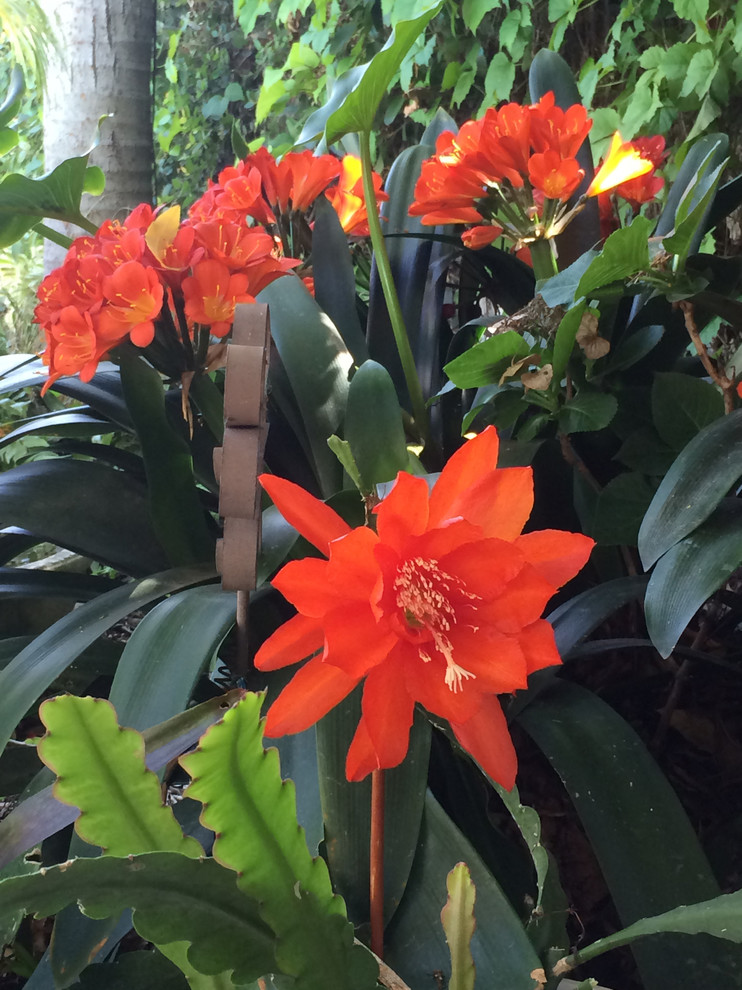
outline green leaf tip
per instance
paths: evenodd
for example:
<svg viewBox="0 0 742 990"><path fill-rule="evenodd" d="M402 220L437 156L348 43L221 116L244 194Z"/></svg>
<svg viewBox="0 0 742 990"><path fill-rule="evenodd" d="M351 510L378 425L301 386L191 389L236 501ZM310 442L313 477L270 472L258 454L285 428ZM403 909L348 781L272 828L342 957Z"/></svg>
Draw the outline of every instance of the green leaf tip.
<svg viewBox="0 0 742 990"><path fill-rule="evenodd" d="M294 782L282 781L277 750L263 748L263 728L260 713L265 695L249 693L202 737L198 749L179 760L193 780L185 794L204 803L201 821L215 832L214 857L219 863L238 874L238 888L261 903L261 915L277 936L276 959L281 972L296 978L296 990L340 990L351 985L355 990L373 990L379 968L371 955L361 945L354 945L353 928L347 920L343 899L333 893L325 860L312 858L297 819Z"/></svg>
<svg viewBox="0 0 742 990"><path fill-rule="evenodd" d="M157 777L145 767L145 741L137 731L119 727L114 707L106 700L67 695L45 701L40 708L40 718L48 731L38 746L39 757L58 775L53 794L60 802L80 808L75 827L82 839L104 849L108 854L121 856L156 851L173 851L195 858L203 855L203 850L195 839L183 835L170 809L164 806Z"/></svg>
<svg viewBox="0 0 742 990"><path fill-rule="evenodd" d="M449 990L474 990L475 976L475 968L470 946L476 925L474 915L476 892L468 867L465 863L459 862L448 874L446 884L448 896L447 902L441 912L441 920L449 947L451 958L451 977L448 984Z"/></svg>

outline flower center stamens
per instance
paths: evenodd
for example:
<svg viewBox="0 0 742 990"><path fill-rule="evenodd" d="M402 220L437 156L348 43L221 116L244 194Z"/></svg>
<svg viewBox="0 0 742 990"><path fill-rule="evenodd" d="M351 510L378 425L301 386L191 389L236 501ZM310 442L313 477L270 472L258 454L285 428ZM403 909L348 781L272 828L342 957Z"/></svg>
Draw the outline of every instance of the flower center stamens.
<svg viewBox="0 0 742 990"><path fill-rule="evenodd" d="M445 683L454 694L461 690L463 680L477 676L455 662L453 658L453 645L448 635L458 619L457 607L471 607L471 603L479 600L479 596L467 591L463 581L441 569L437 560L417 557L406 560L399 568L393 585L397 605L403 614L406 626L413 632L427 632L436 650L446 661ZM430 653L423 649L422 644L417 648L421 660L426 663L431 661Z"/></svg>

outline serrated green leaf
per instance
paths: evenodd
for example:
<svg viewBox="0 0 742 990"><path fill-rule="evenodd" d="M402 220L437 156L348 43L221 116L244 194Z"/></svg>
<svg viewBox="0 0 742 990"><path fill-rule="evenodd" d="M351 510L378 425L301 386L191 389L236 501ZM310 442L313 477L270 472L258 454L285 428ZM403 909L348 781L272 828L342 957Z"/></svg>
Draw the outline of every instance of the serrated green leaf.
<svg viewBox="0 0 742 990"><path fill-rule="evenodd" d="M473 990L475 981L475 968L470 946L476 925L474 911L476 892L466 863L460 862L449 872L446 882L448 897L445 905L441 912L441 921L449 948L451 959L451 974L448 984L449 990Z"/></svg>
<svg viewBox="0 0 742 990"><path fill-rule="evenodd" d="M132 906L134 927L143 938L163 947L175 942L189 942L188 961L202 974L217 974L233 968L233 982L239 986L276 970L273 934L260 917L257 903L237 888L234 874L211 859L192 859L177 853L146 853L126 858L105 857L74 860L27 877L17 877L0 882L0 896L5 912L21 910L43 916L55 914L68 904L79 903L84 913L93 918L106 918Z"/></svg>
<svg viewBox="0 0 742 990"><path fill-rule="evenodd" d="M296 977L296 988L374 988L377 968L364 948L353 946L353 928L346 920L343 901L333 893L325 861L311 858L302 831L297 824L293 782L281 782L277 751L263 749L260 710L264 696L249 694L237 707L226 713L224 721L205 734L196 751L180 760L192 779L186 795L204 803L202 822L217 833L213 854L221 864L239 873L238 886L260 901L262 915L277 935L276 958L282 971Z"/></svg>
<svg viewBox="0 0 742 990"><path fill-rule="evenodd" d="M458 388L480 387L497 381L512 362L528 355L530 348L521 335L514 331L509 330L501 333L496 333L477 344L444 366L444 371Z"/></svg>
<svg viewBox="0 0 742 990"><path fill-rule="evenodd" d="M402 415L394 385L388 371L375 361L367 360L356 372L350 383L345 421L345 437L349 443L361 476L364 491L371 492L377 484L393 480L399 471L405 470L408 458Z"/></svg>
<svg viewBox="0 0 742 990"><path fill-rule="evenodd" d="M608 237L600 254L589 266L579 281L575 295L590 297L595 290L624 279L648 268L650 264L648 242L649 237L655 222L640 215L635 217L630 226L617 230Z"/></svg>
<svg viewBox="0 0 742 990"><path fill-rule="evenodd" d="M655 373L651 394L652 418L657 432L663 441L675 451L681 451L701 430L724 415L724 404L722 395L714 385L701 379L674 372Z"/></svg>
<svg viewBox="0 0 742 990"><path fill-rule="evenodd" d="M305 143L324 133L325 141L329 145L337 141L347 133L371 130L377 109L391 81L412 45L443 6L443 0L437 2L425 8L414 18L398 22L385 45L371 61L362 66L355 67L337 80L328 103L309 117L298 139L297 144Z"/></svg>
<svg viewBox="0 0 742 990"><path fill-rule="evenodd" d="M645 597L645 611L649 635L661 656L668 657L688 624L703 603L721 587L742 562L742 506L737 499L725 499L704 522L690 534L670 548L657 562L651 575Z"/></svg>
<svg viewBox="0 0 742 990"><path fill-rule="evenodd" d="M701 430L680 453L660 485L646 513L639 532L638 547L643 566L647 570L671 547L701 524L711 513L742 473L742 410L736 410Z"/></svg>
<svg viewBox="0 0 742 990"><path fill-rule="evenodd" d="M136 730L120 728L114 708L109 702L99 699L67 695L45 701L38 712L47 732L38 745L39 756L58 776L53 792L57 800L81 809L75 825L77 833L90 844L100 846L110 855L119 856L157 851L171 851L195 858L203 854L198 841L183 835L170 809L163 805L159 781L144 765L144 739Z"/></svg>
<svg viewBox="0 0 742 990"><path fill-rule="evenodd" d="M583 388L576 396L565 403L560 410L558 420L560 430L566 434L580 432L600 430L609 424L617 411L618 405L616 398L611 395Z"/></svg>
<svg viewBox="0 0 742 990"><path fill-rule="evenodd" d="M25 798L0 824L0 868L16 857L27 851L74 820L78 810L62 804L53 796L53 789L51 784ZM147 767L151 770L160 770L183 752L193 746L206 729L221 717L226 709L242 697L243 691L236 689L224 695L202 703L144 732ZM44 774L51 776L50 771L44 770Z"/></svg>

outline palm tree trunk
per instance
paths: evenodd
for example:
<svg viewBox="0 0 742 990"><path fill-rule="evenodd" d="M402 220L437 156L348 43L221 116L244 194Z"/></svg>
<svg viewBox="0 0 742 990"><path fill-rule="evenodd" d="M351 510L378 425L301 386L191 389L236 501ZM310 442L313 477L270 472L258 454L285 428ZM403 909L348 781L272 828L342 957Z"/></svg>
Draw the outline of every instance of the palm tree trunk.
<svg viewBox="0 0 742 990"><path fill-rule="evenodd" d="M100 117L106 114L114 114L101 124L100 143L91 154L90 163L101 167L106 177L106 189L101 197L83 197L83 212L98 224L108 217L122 216L141 202L151 202L153 185L152 95L152 58L154 49L156 0L41 0L59 42L58 52L51 54L44 97L44 153L47 172L65 158L85 153L93 142ZM48 242L45 263L47 271L59 264L64 251ZM78 236L80 230L64 230L70 236Z"/></svg>

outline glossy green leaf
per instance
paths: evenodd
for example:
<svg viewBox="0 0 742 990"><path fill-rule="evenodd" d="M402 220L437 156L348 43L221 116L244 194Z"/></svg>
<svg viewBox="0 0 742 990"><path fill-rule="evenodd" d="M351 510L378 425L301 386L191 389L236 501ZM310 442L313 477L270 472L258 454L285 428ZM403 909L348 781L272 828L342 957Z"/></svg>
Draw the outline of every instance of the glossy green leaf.
<svg viewBox="0 0 742 990"><path fill-rule="evenodd" d="M350 70L336 81L328 103L309 117L296 143L303 144L323 134L329 146L349 132L370 131L373 126L375 114L390 83L412 45L425 29L430 20L439 12L443 5L443 0L438 0L434 4L427 6L415 18L398 21L385 45L370 62Z"/></svg>
<svg viewBox="0 0 742 990"><path fill-rule="evenodd" d="M537 290L548 306L553 307L561 305L571 307L576 299L577 289L583 276L595 259L599 256L599 252L591 249L585 252L571 264L552 277L537 283Z"/></svg>
<svg viewBox="0 0 742 990"><path fill-rule="evenodd" d="M736 410L701 430L680 453L660 485L644 518L639 533L638 547L643 566L647 570L672 546L704 522L742 473L742 410Z"/></svg>
<svg viewBox="0 0 742 990"><path fill-rule="evenodd" d="M440 232L453 228L431 228L423 225L419 217L411 217L408 212L423 161L430 156L433 150L428 143L404 149L393 163L384 185L390 200L381 204L382 227L391 268L423 393L426 398L437 392L441 384L441 333L449 332L441 319L448 263L461 242L458 237L452 238L453 245L442 237L434 241ZM371 268L367 333L370 356L388 370L395 384L401 404L409 404L407 388L376 263Z"/></svg>
<svg viewBox="0 0 742 990"><path fill-rule="evenodd" d="M564 783L590 841L623 924L688 903L716 896L720 891L688 819L670 785L633 729L598 697L574 684L561 682L550 692L541 694L519 714L518 720L550 761ZM738 966L722 948L699 941L689 943L667 938L638 945L633 949L646 990L692 990L718 979L723 983Z"/></svg>
<svg viewBox="0 0 742 990"><path fill-rule="evenodd" d="M314 209L315 219L312 232L312 266L314 282L315 299L320 308L327 314L342 337L355 362L360 365L367 359L368 353L365 336L360 320L357 307L355 275L347 236L344 232L337 213L326 197L320 196L315 203Z"/></svg>
<svg viewBox="0 0 742 990"><path fill-rule="evenodd" d="M369 920L370 825L371 793L370 779L360 782L348 782L345 773L346 756L361 714L360 691L356 692L328 713L316 726L317 750L321 802L325 828L325 852L335 888L345 900L350 918L357 925ZM413 723L407 756L401 765L385 772L385 863L384 876L385 920L392 918L403 896L418 843L427 783L431 735L429 721L418 713Z"/></svg>
<svg viewBox="0 0 742 990"><path fill-rule="evenodd" d="M591 534L600 545L636 545L640 526L654 495L655 490L644 475L634 472L626 472L618 475L606 484L598 494Z"/></svg>
<svg viewBox="0 0 742 990"><path fill-rule="evenodd" d="M201 503L194 478L190 452L184 439L174 431L167 419L165 407L164 384L158 372L141 357L124 348L120 355L120 369L123 394L140 442L147 476L148 502L154 531L172 566L186 566L214 559L215 539L207 526L205 510Z"/></svg>
<svg viewBox="0 0 742 990"><path fill-rule="evenodd" d="M736 891L699 903L684 905L660 915L643 919L609 936L599 939L565 959L560 971L565 971L592 959L611 949L632 943L635 939L660 933L706 934L737 943L742 942L742 891Z"/></svg>
<svg viewBox="0 0 742 990"><path fill-rule="evenodd" d="M724 499L700 526L669 549L657 562L651 574L645 597L645 610L648 632L658 652L664 657L669 656L690 621L705 601L724 585L729 577L742 563L742 505L738 499Z"/></svg>
<svg viewBox="0 0 742 990"><path fill-rule="evenodd" d="M48 174L38 179L31 179L16 173L5 176L0 183L0 248L9 246L21 237L42 219L49 218L84 226L85 221L80 211L80 202L84 191L88 154L71 158L61 163Z"/></svg>
<svg viewBox="0 0 742 990"><path fill-rule="evenodd" d="M148 521L146 489L139 479L100 463L59 458L28 463L5 471L0 476L0 511L5 525L18 526L45 540L107 564L128 574L140 575L163 569L167 564Z"/></svg>
<svg viewBox="0 0 742 990"><path fill-rule="evenodd" d="M182 765L193 778L186 795L205 804L201 822L215 831L214 857L223 865L239 873L238 886L261 903L261 914L277 935L276 958L280 971L296 977L296 988L344 989L349 986L362 990L375 987L377 965L363 947L353 945L353 930L346 918L343 900L333 893L325 861L310 856L302 830L298 827L293 782L282 782L276 750L263 750L260 710L264 696L249 694L237 707L227 712L223 721L206 733L195 752L180 759Z"/></svg>
<svg viewBox="0 0 742 990"><path fill-rule="evenodd" d="M393 480L399 471L407 469L408 456L400 406L392 379L386 369L375 361L365 361L355 374L350 384L345 421L345 436L359 470L364 490L368 492L373 490L376 484Z"/></svg>
<svg viewBox="0 0 742 990"><path fill-rule="evenodd" d="M562 407L559 413L558 422L561 432L568 434L577 432L594 431L602 429L609 425L617 410L618 404L614 396L585 388L580 390L576 396L568 400Z"/></svg>
<svg viewBox="0 0 742 990"><path fill-rule="evenodd" d="M53 796L53 786L49 784L23 800L0 824L0 867L37 845L43 840L74 821L77 815L77 809L64 805ZM223 716L225 710L243 696L243 692L236 689L223 696L211 699L180 714L167 721L144 732L147 767L151 770L159 770L194 745L206 729ZM50 772L44 769L43 774L51 778Z"/></svg>
<svg viewBox="0 0 742 990"><path fill-rule="evenodd" d="M54 624L18 654L14 660L0 672L0 743L3 747L27 711L49 686L80 653L112 625L132 612L144 607L172 592L206 581L213 576L213 569L205 566L190 568L183 568L156 574L113 590L83 605Z"/></svg>
<svg viewBox="0 0 742 990"><path fill-rule="evenodd" d="M466 352L444 366L444 371L458 388L470 388L479 387L498 381L511 364L528 355L530 348L522 336L515 331L510 330L500 333L496 333L476 344Z"/></svg>
<svg viewBox="0 0 742 990"><path fill-rule="evenodd" d="M191 697L197 679L234 623L236 607L235 593L223 591L219 585L186 589L171 596L151 610L138 625L127 642L118 665L109 696L122 724L141 731L169 718L186 708Z"/></svg>
<svg viewBox="0 0 742 990"><path fill-rule="evenodd" d="M339 464L327 445L327 437L339 433L345 410L348 388L348 373L354 361L339 334L326 315L319 308L298 278L287 276L272 283L259 294L259 301L270 304L272 339L276 346L306 438L306 452L312 463L325 498L340 488L341 473ZM274 371L271 367L268 380L273 380Z"/></svg>
<svg viewBox="0 0 742 990"><path fill-rule="evenodd" d="M45 436L73 436L90 437L112 433L115 428L114 424L93 414L90 410L82 409L69 410L64 409L32 417L22 421L9 432L0 438L0 448L5 447L26 435Z"/></svg>
<svg viewBox="0 0 742 990"><path fill-rule="evenodd" d="M660 477L664 476L671 467L676 455L674 451L661 440L656 430L651 426L643 426L633 431L627 436L614 458L629 469L649 476Z"/></svg>
<svg viewBox="0 0 742 990"><path fill-rule="evenodd" d="M449 990L474 990L475 978L475 969L470 947L471 940L476 926L474 912L476 893L468 868L462 861L449 873L446 882L448 897L441 914L441 921L449 948L451 959L451 975L448 985Z"/></svg>
<svg viewBox="0 0 742 990"><path fill-rule="evenodd" d="M163 805L160 785L156 775L146 769L144 758L145 745L143 737L133 729L121 729L111 702L93 698L67 695L45 701L40 710L40 718L47 730L38 747L40 757L58 777L53 793L57 799L80 809L75 831L87 842L102 847L104 852L117 856L157 851L171 851L195 858L204 852L194 839L183 835L169 808Z"/></svg>
<svg viewBox="0 0 742 990"><path fill-rule="evenodd" d="M560 322L554 341L552 363L554 378L557 382L562 382L568 363L574 348L576 336L579 330L582 319L587 307L587 302L583 300L576 305L570 308Z"/></svg>
<svg viewBox="0 0 742 990"><path fill-rule="evenodd" d="M724 403L720 391L709 382L683 374L672 372L660 372L655 374L651 395L653 423L661 439L675 451L680 451L699 431L724 415Z"/></svg>
<svg viewBox="0 0 742 990"><path fill-rule="evenodd" d="M580 279L576 292L576 297L584 296L590 297L597 289L649 269L650 264L648 244L648 240L655 222L638 214L632 222L630 226L617 230L608 237L600 254L590 265Z"/></svg>
<svg viewBox="0 0 742 990"><path fill-rule="evenodd" d="M714 169L726 158L729 147L729 139L724 134L710 134L702 137L693 143L684 158L674 182L668 192L666 202L655 229L655 236L661 237L669 234L675 226L679 206L689 190L695 188L702 194L702 187L697 184L697 176L705 161L707 169ZM686 200L686 209L692 209L695 204L693 198Z"/></svg>
<svg viewBox="0 0 742 990"><path fill-rule="evenodd" d="M82 382L78 376L60 379L52 385L52 390L71 397L85 403L98 413L129 432L134 432L134 427L124 398L119 368L109 363L101 363L90 382Z"/></svg>
<svg viewBox="0 0 742 990"><path fill-rule="evenodd" d="M262 513L262 531L261 548L258 556L257 579L258 587L269 579L272 575L285 560L298 537L298 532L289 525L275 506L268 506Z"/></svg>
<svg viewBox="0 0 742 990"><path fill-rule="evenodd" d="M662 244L664 250L677 256L683 263L692 249L694 251L700 242L705 221L710 209L727 161L723 161L714 168L710 168L715 156L713 149L700 167L696 182L686 190L678 205L675 218L675 225L671 233L663 237Z"/></svg>
<svg viewBox="0 0 742 990"><path fill-rule="evenodd" d="M385 959L410 987L425 987L432 971L439 970L447 980L450 974L449 954L440 920L441 909L446 899L446 875L459 861L466 862L476 889L478 925L470 943L477 977L477 985L492 990L533 990L534 982L529 974L542 966L530 943L520 920L494 878L463 834L455 826L432 796L428 794L417 853L404 898L386 933Z"/></svg>
<svg viewBox="0 0 742 990"><path fill-rule="evenodd" d="M601 375L605 376L631 367L652 351L662 338L666 329L662 325L643 326L640 330L623 337L616 347L612 349L608 356L601 364Z"/></svg>
<svg viewBox="0 0 742 990"><path fill-rule="evenodd" d="M87 601L116 587L120 583L104 577L92 575L71 573L62 571L50 571L13 567L0 567L0 597L9 598L25 597L64 598L71 599L78 602Z"/></svg>
<svg viewBox="0 0 742 990"><path fill-rule="evenodd" d="M164 946L177 941L189 942L188 960L199 972L215 974L234 968L234 984L241 985L277 969L273 950L274 936L260 917L257 903L238 889L234 874L211 859L191 859L178 853L158 852L124 858L106 857L74 860L27 877L14 878L0 882L0 894L4 912L23 910L43 917L56 913L65 906L77 902L88 917L105 918L132 906L134 927L145 940Z"/></svg>
<svg viewBox="0 0 742 990"><path fill-rule="evenodd" d="M8 89L4 99L0 107L0 127L6 126L17 114L20 107L20 103L25 91L25 83L23 71L20 66L16 64L11 69Z"/></svg>
<svg viewBox="0 0 742 990"><path fill-rule="evenodd" d="M557 608L546 617L553 626L557 648L564 659L579 643L619 608L642 597L647 581L644 576L631 576L604 582L577 595Z"/></svg>

